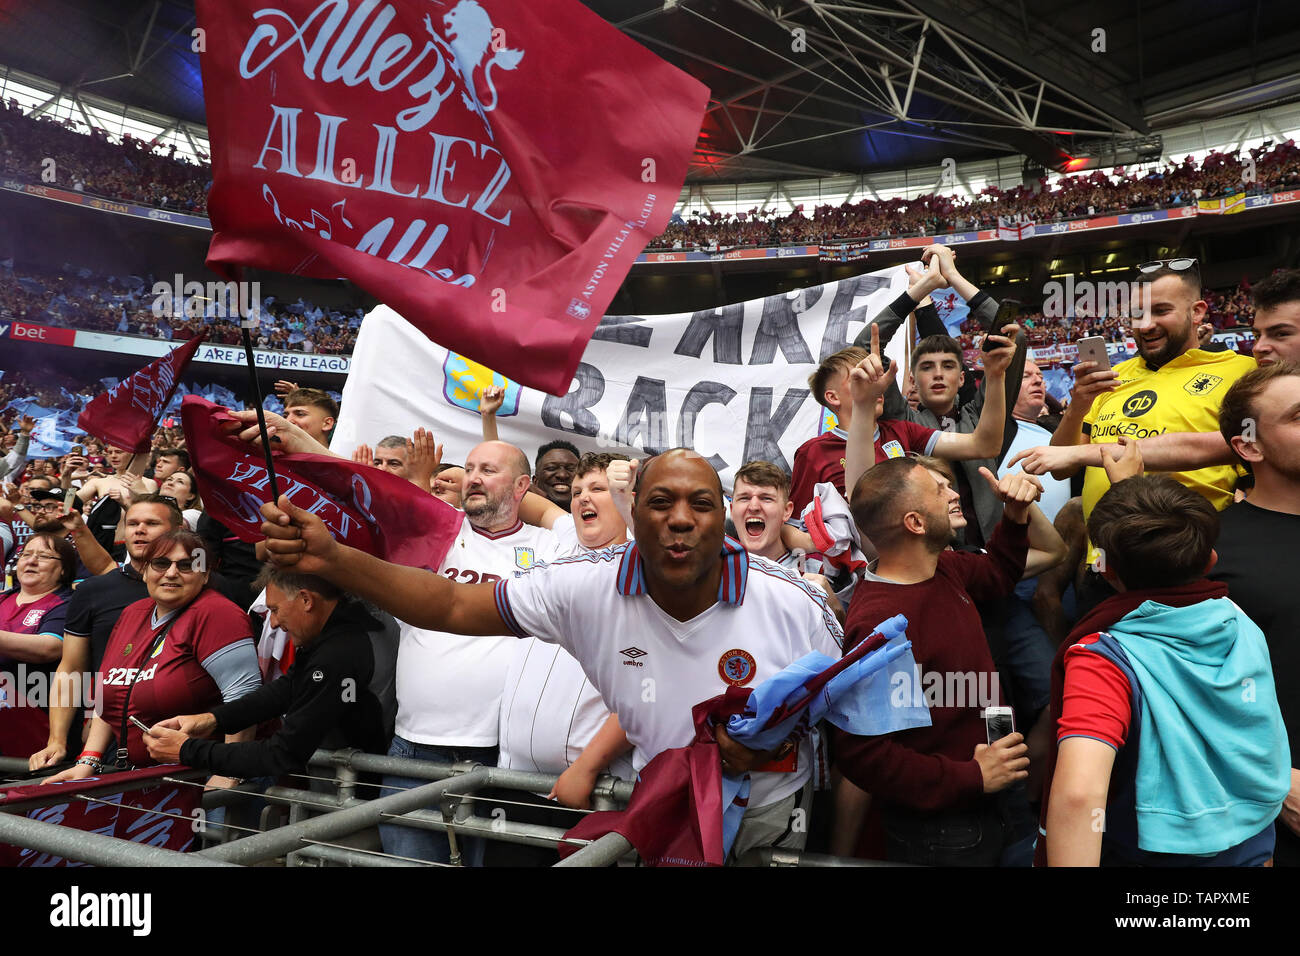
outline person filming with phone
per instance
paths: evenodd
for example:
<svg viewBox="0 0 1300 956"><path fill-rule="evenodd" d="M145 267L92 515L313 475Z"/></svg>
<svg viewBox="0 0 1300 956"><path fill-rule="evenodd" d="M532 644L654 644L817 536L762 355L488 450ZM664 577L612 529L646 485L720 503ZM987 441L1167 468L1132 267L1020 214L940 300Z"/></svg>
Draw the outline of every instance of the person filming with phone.
<svg viewBox="0 0 1300 956"><path fill-rule="evenodd" d="M951 512L960 494L912 457L886 460L863 472L852 490L851 511L859 530L872 542L880 556L857 586L847 616L845 651L870 634L873 623L890 614L904 613L919 672L917 682L892 689L928 704L933 725L870 738L840 733L834 739L834 762L847 779L879 801L890 861L922 865L957 866L998 865L1005 850L1023 837L998 794L1027 778L1029 761L1022 735L1011 731L991 738L982 710L1002 706L998 677L975 602L1009 596L1025 570L1030 505L1042 494L1038 480L1019 473L998 479L986 468L979 475L1003 506L1003 515L983 553L946 550L953 533Z"/></svg>
<svg viewBox="0 0 1300 956"><path fill-rule="evenodd" d="M1219 511L1231 504L1238 475L1236 467L1223 464L1189 470L1176 470L1187 440L1166 441L1166 433L1208 433L1210 441L1219 445L1219 411L1225 395L1237 380L1257 366L1253 359L1233 352L1208 353L1199 348L1196 330L1209 309L1201 294L1201 276L1196 259L1177 258L1141 264L1133 285L1128 311L1139 354L1109 369L1095 354L1092 361L1080 361L1074 368L1075 379L1070 402L1049 446L1027 449L1008 462L1008 467L1018 463L1031 475L1050 471L1055 478L1068 478L1085 467L1082 505L1085 522L1110 485L1104 466L1104 453L1117 460L1124 452L1118 441L1121 437L1137 441L1148 470L1166 472L1183 485L1202 495ZM1079 597L1081 614L1116 592L1097 570L1089 570ZM1097 549L1088 547L1088 564L1097 564Z"/></svg>

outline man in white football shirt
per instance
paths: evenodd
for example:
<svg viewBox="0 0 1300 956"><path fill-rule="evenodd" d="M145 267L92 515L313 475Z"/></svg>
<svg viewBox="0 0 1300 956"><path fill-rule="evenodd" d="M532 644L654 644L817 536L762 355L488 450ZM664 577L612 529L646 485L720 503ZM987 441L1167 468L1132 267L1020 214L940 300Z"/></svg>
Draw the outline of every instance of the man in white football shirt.
<svg viewBox="0 0 1300 956"><path fill-rule="evenodd" d="M489 639L465 637L463 632L440 630L435 622L428 631L416 625L433 620L427 614L395 615L402 626L396 671L398 704L395 733L388 755L452 763L467 760L495 766L498 754L498 723L505 677L516 642L504 637ZM448 580L466 584L493 583L548 559L554 548L551 532L520 522L518 508L530 484L530 467L526 456L517 447L495 440L477 445L467 458L463 492L464 521L437 573ZM445 834L387 824L379 829L387 853L439 862L450 861L450 847ZM463 861L470 865L482 864L483 840L463 839ZM422 780L386 775L384 785L395 789L421 785ZM355 593L358 582L350 577L349 589Z"/></svg>
<svg viewBox="0 0 1300 956"><path fill-rule="evenodd" d="M843 634L818 590L766 559L751 556L724 532L723 494L718 476L703 458L688 449L674 449L651 460L641 471L633 510L635 542L559 560L532 572L487 586L455 583L425 571L393 565L335 542L318 518L293 506L286 498L264 507L267 556L277 563L340 582L406 621L461 634L534 636L572 652L619 721L634 749L633 762L638 770L662 750L688 745L694 736L691 707L734 686L755 687L813 649L837 658ZM719 728L717 735L724 773L752 772L750 804L732 849L733 857L763 845L802 848L805 833L793 811L808 804L811 754L807 740L763 753L744 748Z"/></svg>
<svg viewBox="0 0 1300 956"><path fill-rule="evenodd" d="M530 637L514 642L501 699L499 767L560 776L550 795L568 808L589 809L596 779L606 770L627 781L636 779L627 753L632 749L615 715L610 712L577 661L562 647ZM626 542L629 525L621 513L630 511L630 487L625 456L591 452L580 459L571 482L572 514L539 493L529 492L520 504L520 517L528 523L550 528L555 537L555 557L579 555ZM568 828L577 822L575 816L539 800L543 807L532 809L518 805L531 799L515 792L498 795L512 803L503 809L513 821ZM494 842L488 846L486 863L490 866L554 865L555 850ZM622 480L612 479L606 471L616 459L623 470Z"/></svg>
<svg viewBox="0 0 1300 956"><path fill-rule="evenodd" d="M514 641L501 702L499 767L563 776L554 795L565 805L586 808L597 776L608 767L612 759L631 749L612 715L576 660L563 647L531 638ZM578 464L572 482L571 514L538 493L526 494L519 511L523 520L550 528L555 537L556 557L579 555L626 542L628 527L615 496L630 500L625 461L623 481L611 481L606 471L616 458L609 454L585 454ZM606 724L613 723L600 745L588 752L586 748ZM627 777L631 770L630 762L622 761L618 775Z"/></svg>

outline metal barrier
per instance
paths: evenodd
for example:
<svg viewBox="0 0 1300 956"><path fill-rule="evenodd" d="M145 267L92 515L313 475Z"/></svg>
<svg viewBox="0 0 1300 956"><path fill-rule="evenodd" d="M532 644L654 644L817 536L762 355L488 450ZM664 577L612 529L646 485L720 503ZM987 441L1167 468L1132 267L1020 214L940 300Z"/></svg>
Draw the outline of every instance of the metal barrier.
<svg viewBox="0 0 1300 956"><path fill-rule="evenodd" d="M316 752L304 773L288 775L304 781L304 787L272 786L263 791L251 785L205 792L202 803L206 815L194 825L204 848L184 853L145 846L125 840L36 821L14 813L0 812L0 841L98 865L118 866L199 865L251 865L283 857L285 866L448 866L399 857L362 846L337 842L347 840L376 843L373 827L382 823L446 832L452 849L452 865L459 863L458 837L474 837L551 849L567 842L578 849L556 865L566 867L609 867L634 853L629 841L614 832L594 841L568 840L564 835L572 824L562 827L528 823L475 811L480 801L509 806L513 801L497 796L481 796L485 788L535 794L549 793L558 777L466 763L446 764L342 750ZM748 852L740 866L845 866L882 865L864 861L770 849ZM630 799L635 784L606 775L599 778L591 798L596 809L617 809ZM254 805L255 800L263 803L257 828L213 819L211 810ZM360 774L388 774L430 781L412 788L379 796L380 784L360 779ZM178 767L166 782L202 787L207 773ZM0 774L13 772L28 776L26 761L0 757ZM589 811L573 810L554 804L553 809L572 814L574 823ZM288 809L288 823L276 826L273 818ZM106 794L122 790L108 779L103 787ZM537 803L520 804L536 810Z"/></svg>

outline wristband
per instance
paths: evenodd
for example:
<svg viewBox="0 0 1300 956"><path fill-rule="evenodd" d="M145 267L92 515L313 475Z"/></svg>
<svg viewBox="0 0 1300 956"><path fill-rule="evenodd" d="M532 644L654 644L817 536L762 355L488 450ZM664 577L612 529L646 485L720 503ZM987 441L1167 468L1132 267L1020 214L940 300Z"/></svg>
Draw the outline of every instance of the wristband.
<svg viewBox="0 0 1300 956"><path fill-rule="evenodd" d="M96 751L91 751L87 749L82 751L79 757L86 757L101 758L104 753Z"/></svg>

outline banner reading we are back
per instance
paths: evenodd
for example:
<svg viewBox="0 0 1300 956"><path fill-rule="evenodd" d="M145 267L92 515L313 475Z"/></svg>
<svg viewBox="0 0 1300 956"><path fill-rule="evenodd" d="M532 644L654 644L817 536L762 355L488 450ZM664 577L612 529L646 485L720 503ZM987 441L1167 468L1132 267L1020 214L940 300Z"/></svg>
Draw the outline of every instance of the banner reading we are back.
<svg viewBox="0 0 1300 956"><path fill-rule="evenodd" d="M434 345L388 307L371 311L361 326L331 448L341 455L392 434L410 435L417 426L430 427L444 448L444 461L463 464L470 449L481 441L480 394L489 385L506 385L505 403L498 415L499 436L533 456L540 445L558 439L570 440L582 451L619 451L637 456L675 446L692 447L710 460L729 489L734 471L749 459L765 459L789 469L796 447L826 427L824 411L811 395L807 380L823 358L849 345L872 318L908 287L906 271L901 266L828 284L700 312L649 316L606 316L596 331L565 394L559 397L524 388L483 366ZM894 361L905 361L906 329L894 335L886 351Z"/></svg>
<svg viewBox="0 0 1300 956"><path fill-rule="evenodd" d="M593 330L645 242L662 232L680 193L708 97L708 88L643 48L575 0L448 0L441 2L358 0L197 0L204 48L200 56L212 152L213 184L208 203L214 232L206 263L229 278L243 265L315 277L347 277L396 309L429 338L546 392L563 393Z"/></svg>

